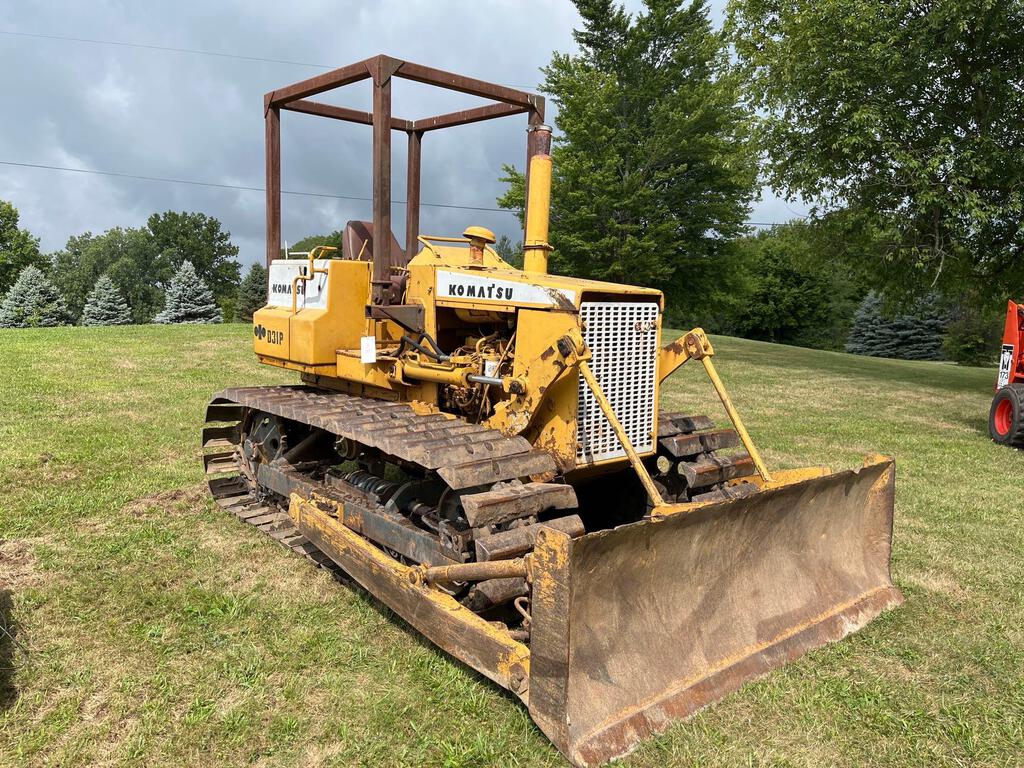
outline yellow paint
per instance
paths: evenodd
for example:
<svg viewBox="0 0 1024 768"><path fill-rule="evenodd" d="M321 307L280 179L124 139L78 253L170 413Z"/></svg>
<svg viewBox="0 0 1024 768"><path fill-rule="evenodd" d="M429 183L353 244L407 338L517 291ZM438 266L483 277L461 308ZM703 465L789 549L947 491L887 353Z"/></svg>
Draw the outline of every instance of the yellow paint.
<svg viewBox="0 0 1024 768"><path fill-rule="evenodd" d="M562 472L576 471L576 441L577 373L535 363L538 356L563 334L580 334L577 307L589 294L605 298L617 296L626 301L648 296L662 304L661 291L517 270L505 263L484 241L480 264L473 261L470 238L421 237L424 247L409 263L404 303L423 307L423 331L440 340L454 353L452 338L460 341L481 326L512 322L517 335L512 369L527 390L521 400L529 407L514 409L504 406L490 424L508 434L522 434L532 443L553 454ZM305 381L343 391L437 407L439 386L463 383L468 373L481 373L478 360L456 357L449 363L438 363L420 355L395 358L403 330L392 322L366 318L372 268L371 262L327 259L327 296L325 308L263 308L253 322L275 332L273 345L268 334L253 339L260 361L303 373ZM474 296L437 298L438 269L468 278L501 281L498 285L524 286L509 300L489 300ZM359 340L368 334L375 338L376 363L362 363ZM512 400L507 384L494 393L500 402ZM600 464L605 471L621 466L625 459L611 459ZM474 239L486 241L485 233L472 228L466 230ZM542 220L537 217L533 233L543 240ZM543 170L534 177L544 182Z"/></svg>
<svg viewBox="0 0 1024 768"><path fill-rule="evenodd" d="M289 321L292 315L288 309L268 306L258 310L254 313L253 320L254 334L253 345L254 351L257 355L282 361L278 364L287 367L286 362L291 359L291 336L289 330Z"/></svg>
<svg viewBox="0 0 1024 768"><path fill-rule="evenodd" d="M670 375L681 366L690 360L690 356L684 344L685 335L673 342L659 349L658 366L658 379L659 383Z"/></svg>
<svg viewBox="0 0 1024 768"><path fill-rule="evenodd" d="M544 449L553 455L562 471L570 471L575 468L577 433L576 419L577 413L578 385L576 376L566 373L552 382L552 377L560 372L553 364L539 359L562 335L573 335L576 340L580 339L577 319L575 315L539 310L520 310L516 330L516 355L513 367L513 378L533 384L530 395L516 402L500 403L494 415L487 424L508 434L524 434L531 443Z"/></svg>
<svg viewBox="0 0 1024 768"><path fill-rule="evenodd" d="M552 168L552 159L550 155L533 155L530 161L529 176L528 205L526 215L526 234L524 242L524 271L533 274L546 274L548 270L548 255L551 248L548 243Z"/></svg>
<svg viewBox="0 0 1024 768"><path fill-rule="evenodd" d="M341 568L358 566L372 571L374 579L363 586L401 615L415 627L428 634L430 629L418 625L419 609L406 616L390 601L382 588L386 585L401 591L424 606L424 616L428 605L444 614L447 623L459 625L464 632L484 637L501 649L497 657L490 659L476 657L451 644L440 644L443 649L500 685L512 691L527 702L530 659L529 647L511 638L508 632L481 618L443 591L430 585L413 583L416 569L402 564L361 536L344 526L339 520L344 514L344 505L332 499L322 499L315 494L309 499L293 492L289 501L289 516L301 532L310 529L318 531L338 551Z"/></svg>
<svg viewBox="0 0 1024 768"><path fill-rule="evenodd" d="M702 328L695 328L672 343L661 349L659 355L659 363L667 367L667 372L659 371L659 381L690 359L700 360L738 435L765 484L771 484L772 478L730 397L711 359L716 353Z"/></svg>

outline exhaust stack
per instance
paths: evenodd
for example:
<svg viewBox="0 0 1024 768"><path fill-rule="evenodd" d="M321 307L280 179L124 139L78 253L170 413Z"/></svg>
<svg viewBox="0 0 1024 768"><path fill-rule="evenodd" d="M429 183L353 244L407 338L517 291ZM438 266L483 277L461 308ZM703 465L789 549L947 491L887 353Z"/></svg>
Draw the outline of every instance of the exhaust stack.
<svg viewBox="0 0 1024 768"><path fill-rule="evenodd" d="M527 180L527 199L524 247L524 271L539 274L546 274L548 270L548 254L552 249L548 241L550 212L552 161L550 153L551 139L551 127L544 125L536 125L529 128L528 146L530 153Z"/></svg>

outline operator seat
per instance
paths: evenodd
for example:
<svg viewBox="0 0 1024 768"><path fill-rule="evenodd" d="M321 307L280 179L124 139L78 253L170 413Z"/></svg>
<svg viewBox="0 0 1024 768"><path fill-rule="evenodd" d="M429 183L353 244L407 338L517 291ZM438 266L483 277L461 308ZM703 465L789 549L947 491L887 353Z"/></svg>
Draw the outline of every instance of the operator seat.
<svg viewBox="0 0 1024 768"><path fill-rule="evenodd" d="M357 260L372 261L374 234L374 226L372 222L354 220L348 222L343 230L342 241L342 258L348 260ZM405 268L407 262L404 250L400 246L393 233L390 233L390 256L389 265Z"/></svg>
<svg viewBox="0 0 1024 768"><path fill-rule="evenodd" d="M347 222L342 235L342 259L353 260L372 261L374 230L373 222L354 220ZM401 302L409 274L404 269L407 265L406 255L392 232L390 236L389 268L399 267L402 271L392 271L390 275L391 287L389 294L389 303L396 304Z"/></svg>

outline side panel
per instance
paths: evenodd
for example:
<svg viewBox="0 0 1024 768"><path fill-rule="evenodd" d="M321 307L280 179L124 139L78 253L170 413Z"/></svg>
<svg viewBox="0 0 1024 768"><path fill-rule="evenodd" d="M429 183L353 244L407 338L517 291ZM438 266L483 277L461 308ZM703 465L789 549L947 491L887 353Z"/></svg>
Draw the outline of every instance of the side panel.
<svg viewBox="0 0 1024 768"><path fill-rule="evenodd" d="M1008 301L996 388L998 389L1012 383L1024 383L1024 307L1012 301Z"/></svg>
<svg viewBox="0 0 1024 768"><path fill-rule="evenodd" d="M357 348L366 324L364 308L368 300L371 266L369 262L346 260L330 260L323 262L329 270L327 276L319 275L309 283L308 294L302 297L306 300L290 321L290 359L303 364L322 365L336 362L336 350Z"/></svg>
<svg viewBox="0 0 1024 768"><path fill-rule="evenodd" d="M566 373L544 393L544 400L525 435L534 445L554 455L563 471L569 471L575 467L577 396L577 378ZM519 311L517 317L516 353L513 375L518 376L524 373L528 364L550 346L554 340L576 326L577 320L575 315L567 313L525 309Z"/></svg>
<svg viewBox="0 0 1024 768"><path fill-rule="evenodd" d="M290 306L288 309L272 306L267 306L255 312L253 318L253 345L255 354L282 360L288 360L290 355L290 343L289 322L291 315Z"/></svg>

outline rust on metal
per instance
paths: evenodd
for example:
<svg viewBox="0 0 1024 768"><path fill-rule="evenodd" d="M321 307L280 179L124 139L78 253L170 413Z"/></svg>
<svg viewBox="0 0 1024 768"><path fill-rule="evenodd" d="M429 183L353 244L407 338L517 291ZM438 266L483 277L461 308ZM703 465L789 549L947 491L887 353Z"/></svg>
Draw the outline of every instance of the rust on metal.
<svg viewBox="0 0 1024 768"><path fill-rule="evenodd" d="M529 557L506 560L500 560L437 566L420 566L409 571L409 581L415 584L446 584L514 578L530 578Z"/></svg>
<svg viewBox="0 0 1024 768"><path fill-rule="evenodd" d="M561 531L573 537L578 537L585 533L584 525L579 515L568 515L542 522L518 527L474 539L474 544L477 560L482 561L513 558L528 552L533 548L539 531L546 527Z"/></svg>
<svg viewBox="0 0 1024 768"><path fill-rule="evenodd" d="M544 116L544 100L542 96L382 55L378 55L268 93L264 97L266 132L267 265L280 254L281 238L280 131L280 109L373 126L372 201L374 232L390 233L391 185L391 130L407 131L409 138L408 195L406 206L406 239L404 256L407 261L415 255L420 217L420 143L425 132L497 118L527 113L531 125L540 125ZM415 120L407 120L391 115L391 82L394 76L493 100L494 104ZM391 249L387 236L374 238L373 251L372 302L379 306L401 301L392 285L391 267L404 265L391 263ZM373 82L373 110L369 112L313 101L310 97L367 79Z"/></svg>
<svg viewBox="0 0 1024 768"><path fill-rule="evenodd" d="M366 125L373 126L373 113L307 100L298 100L284 104L279 108L290 111ZM409 131L413 129L413 121L392 117L390 121L391 130Z"/></svg>
<svg viewBox="0 0 1024 768"><path fill-rule="evenodd" d="M714 423L709 417L702 415L687 415L679 413L659 414L657 433L661 437L669 437L683 432L687 433L704 430L714 429Z"/></svg>
<svg viewBox="0 0 1024 768"><path fill-rule="evenodd" d="M739 446L739 438L734 429L722 429L699 433L685 433L661 438L658 444L674 457L691 457L707 451L715 451Z"/></svg>
<svg viewBox="0 0 1024 768"><path fill-rule="evenodd" d="M531 449L525 452L503 457L481 459L461 464L439 468L438 473L449 486L457 490L482 485L489 485L501 480L536 476L555 472L557 468L554 460L547 451Z"/></svg>
<svg viewBox="0 0 1024 768"><path fill-rule="evenodd" d="M476 612L480 612L511 602L516 598L529 595L529 587L525 578L519 577L512 577L480 581L473 585L462 602L468 608Z"/></svg>
<svg viewBox="0 0 1024 768"><path fill-rule="evenodd" d="M381 233L373 239L373 250L371 288L371 300L373 304L388 304L390 277L390 243L387 235L391 231L391 79L378 70L378 76L374 78L373 96L372 153L372 214L374 233Z"/></svg>
<svg viewBox="0 0 1024 768"><path fill-rule="evenodd" d="M752 458L745 453L731 456L715 457L703 457L699 461L689 462L684 461L679 463L678 470L685 478L690 487L702 487L741 477L749 476L755 472L755 468Z"/></svg>
<svg viewBox="0 0 1024 768"><path fill-rule="evenodd" d="M280 111L276 106L268 105L265 114L265 149L266 157L265 168L266 172L265 185L266 209L266 265L269 270L272 261L280 257L281 239L281 167L280 144Z"/></svg>
<svg viewBox="0 0 1024 768"><path fill-rule="evenodd" d="M408 130L415 131L429 131L473 123L506 116L521 114L529 111L529 107L521 105L500 103L472 109L463 110L412 121Z"/></svg>
<svg viewBox="0 0 1024 768"><path fill-rule="evenodd" d="M509 522L513 520L538 514L549 509L567 509L577 507L577 498L572 486L564 484L542 483L531 482L523 484L515 482L501 485L493 490L462 497L463 510L471 526L476 527Z"/></svg>
<svg viewBox="0 0 1024 768"><path fill-rule="evenodd" d="M415 255L418 244L420 209L421 174L421 155L423 131L413 128L408 134L407 173L406 236L406 259L411 260Z"/></svg>
<svg viewBox="0 0 1024 768"><path fill-rule="evenodd" d="M534 656L530 714L575 766L597 766L628 752L641 740L814 647L842 638L903 599L890 574L894 471L891 459L857 470L808 479L745 498L706 505L689 513L566 539L558 563L540 542L531 556L534 579L532 646ZM537 592L543 583L554 597L540 601Z"/></svg>

